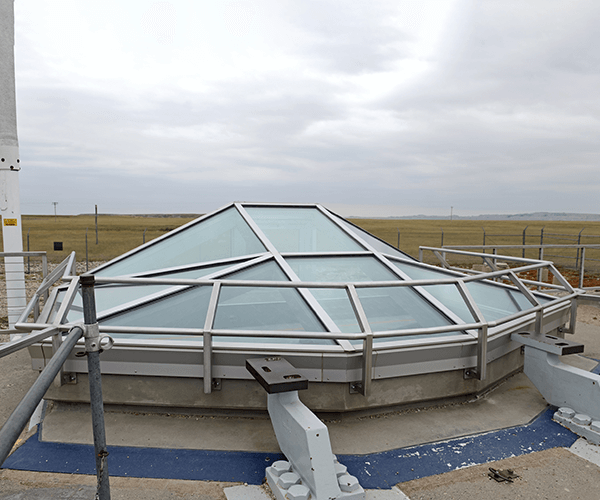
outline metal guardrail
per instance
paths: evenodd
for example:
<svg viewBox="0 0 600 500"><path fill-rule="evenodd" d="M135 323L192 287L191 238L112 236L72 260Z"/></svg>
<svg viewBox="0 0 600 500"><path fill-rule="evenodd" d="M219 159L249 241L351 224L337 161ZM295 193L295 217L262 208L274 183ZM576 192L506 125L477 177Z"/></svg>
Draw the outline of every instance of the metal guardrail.
<svg viewBox="0 0 600 500"><path fill-rule="evenodd" d="M108 454L106 444L99 355L103 347L97 324L94 294L94 275L84 275L80 277L84 309L84 325L70 326L68 336L63 340L57 327L51 327L39 332L0 346L0 358L51 336L61 337L60 345L39 376L0 430L0 465L6 460L24 427L41 401L45 393L61 370L65 361L80 338L85 337L85 350L88 360L88 367L92 421L97 477L97 489L96 498L100 500L110 500L110 491L107 458Z"/></svg>
<svg viewBox="0 0 600 500"><path fill-rule="evenodd" d="M474 249L481 248L484 254L486 249L491 249L494 255L498 249L523 249L523 255L526 249L539 249L539 261L544 260L544 249L559 248L577 250L576 264L579 274L579 288L583 288L584 277L585 273L586 249L592 249L596 250L600 249L600 244L547 244L507 245L450 245L442 247L442 251ZM419 258L422 262L422 252L420 249ZM433 247L419 247L425 249L429 249ZM538 274L538 282L541 277ZM557 257L565 257L563 256L554 256Z"/></svg>
<svg viewBox="0 0 600 500"><path fill-rule="evenodd" d="M445 262L440 252L454 252L488 259L493 272L464 276L465 270L460 268L462 276L448 276L447 278L377 282L335 283L309 282L283 282L242 280L96 277L96 284L150 284L170 285L180 290L189 287L209 286L213 287L205 323L202 328L186 328L99 326L100 332L105 333L153 334L199 336L203 338L204 354L203 373L205 394L212 392L213 337L218 336L266 338L304 338L332 340L332 332L269 331L251 330L215 330L213 326L219 293L223 286L229 287L242 286L306 289L344 289L355 312L361 333L334 333L335 340L362 340L362 394L368 394L372 376L372 355L374 351L384 351L398 348L397 344L388 342L376 344L375 340L393 337L410 337L454 332L458 335L439 339L439 344L465 343L464 331L476 331L477 351L477 365L471 374L482 380L486 378L487 364L487 342L497 334L488 337L489 330L509 322L518 320L535 314L535 330L541 332L543 311L571 302L571 324L567 331L574 331L576 312L573 299L579 295L555 268L551 262L520 258L427 247L421 247L421 256L423 250L432 250ZM398 287L413 287L422 291L433 285L452 285L456 286L464 302L476 320L470 323L461 323L443 326L376 332L372 331L357 292L361 288ZM496 321L487 321L475 302L466 286L468 282L501 278L507 279L523 293L532 306ZM557 298L544 304L540 303L524 284L536 286L548 286L544 283L517 278L516 272L548 268L557 276L561 284L550 286L567 292L567 296ZM60 325L78 288L78 278L65 276L61 279L72 280L54 321L54 327L66 329L68 325ZM517 261L521 267L505 270L497 269L495 263L498 259ZM19 322L17 328L32 330L48 328L49 324ZM252 350L252 346L245 344L234 345L229 343L227 349L245 351ZM413 342L411 348L431 343L425 340ZM286 346L286 350L301 353L301 349ZM347 350L358 350L351 346Z"/></svg>

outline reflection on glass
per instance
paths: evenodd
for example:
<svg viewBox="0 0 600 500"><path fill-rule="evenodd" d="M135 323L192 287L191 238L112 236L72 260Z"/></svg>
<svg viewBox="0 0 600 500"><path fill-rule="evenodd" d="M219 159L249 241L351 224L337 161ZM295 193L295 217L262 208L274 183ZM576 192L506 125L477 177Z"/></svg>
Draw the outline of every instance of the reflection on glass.
<svg viewBox="0 0 600 500"><path fill-rule="evenodd" d="M232 207L224 211L185 229L139 251L95 273L98 276L118 276L139 273L159 269L201 262L204 262L263 252L266 250L235 208Z"/></svg>
<svg viewBox="0 0 600 500"><path fill-rule="evenodd" d="M243 280L270 281L290 281L285 274L277 264L277 263L271 260L230 274L222 279Z"/></svg>
<svg viewBox="0 0 600 500"><path fill-rule="evenodd" d="M201 268L185 270L151 274L145 276L160 278L187 279L199 279L228 268L240 263L235 261L235 263L221 264L209 266L205 266Z"/></svg>
<svg viewBox="0 0 600 500"><path fill-rule="evenodd" d="M250 287L227 286L224 284L221 289L214 325L214 329L302 331L322 332L326 331L323 326L302 298L298 291L292 288ZM328 344L331 342L314 339L294 339L293 342L317 344ZM277 342L283 340L272 339Z"/></svg>
<svg viewBox="0 0 600 500"><path fill-rule="evenodd" d="M311 289L310 291L321 306L334 322L341 332L346 333L359 333L361 330L347 293L345 289Z"/></svg>
<svg viewBox="0 0 600 500"><path fill-rule="evenodd" d="M372 281L395 281L400 279L375 258L370 256L350 256L348 257L288 257L286 260L296 274L302 281L313 282L341 282L346 283Z"/></svg>
<svg viewBox="0 0 600 500"><path fill-rule="evenodd" d="M248 213L279 252L316 252L339 251L362 251L365 249L355 241L319 211L312 208L278 207L245 207Z"/></svg>
<svg viewBox="0 0 600 500"><path fill-rule="evenodd" d="M380 240L369 233L343 219L336 217L339 222L349 230L367 243L377 251L390 255L393 255L414 260L414 258L407 254Z"/></svg>
<svg viewBox="0 0 600 500"><path fill-rule="evenodd" d="M438 311L431 306L414 291L408 287L382 287L380 288L358 288L357 292L371 328L375 332L444 326L453 324ZM375 340L381 342L401 339L403 337L391 337L391 338Z"/></svg>
<svg viewBox="0 0 600 500"><path fill-rule="evenodd" d="M99 321L103 325L114 326L145 327L184 328L190 328L203 329L205 325L206 315L213 286L202 286L188 289L149 303Z"/></svg>
<svg viewBox="0 0 600 500"><path fill-rule="evenodd" d="M424 290L429 293L465 322L470 323L475 320L457 288L456 285L434 285L422 287ZM412 280L439 279L445 279L453 276L449 274L429 269L395 261L392 261L394 265L407 274Z"/></svg>

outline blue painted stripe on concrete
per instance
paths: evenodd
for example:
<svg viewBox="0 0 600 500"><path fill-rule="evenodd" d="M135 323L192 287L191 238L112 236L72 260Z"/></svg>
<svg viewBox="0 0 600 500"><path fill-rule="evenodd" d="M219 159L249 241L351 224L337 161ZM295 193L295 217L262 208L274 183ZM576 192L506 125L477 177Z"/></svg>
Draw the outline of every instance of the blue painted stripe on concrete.
<svg viewBox="0 0 600 500"><path fill-rule="evenodd" d="M570 447L579 437L551 419L556 407L550 407L529 424L462 438L363 456L338 456L339 461L348 467L349 472L357 477L363 488L390 488L400 482L443 473L466 467L556 447Z"/></svg>
<svg viewBox="0 0 600 500"><path fill-rule="evenodd" d="M549 408L528 425L436 443L366 455L338 455L340 462L347 466L350 474L357 476L363 488L390 488L399 482L442 473L468 466L520 455L555 447L569 447L578 439L576 435L551 420L555 408ZM109 446L108 466L110 475L115 476L244 482L257 485L263 482L265 466L284 457L279 454L147 448ZM41 442L35 434L5 461L3 468L34 471L77 474L95 474L93 446L86 445Z"/></svg>

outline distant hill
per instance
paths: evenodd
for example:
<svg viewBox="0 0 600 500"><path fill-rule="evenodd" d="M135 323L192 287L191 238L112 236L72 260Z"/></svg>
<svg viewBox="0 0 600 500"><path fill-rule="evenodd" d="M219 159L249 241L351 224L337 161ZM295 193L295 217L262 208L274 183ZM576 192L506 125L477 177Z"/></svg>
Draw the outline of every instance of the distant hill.
<svg viewBox="0 0 600 500"><path fill-rule="evenodd" d="M534 212L535 213L511 214L484 214L473 216L463 216L453 215L452 220L491 220L540 221L600 221L600 214L570 213ZM413 219L436 220L448 220L450 216L433 216L420 214L420 215L393 217L386 217L381 219ZM353 216L349 218L378 218L376 217L359 217Z"/></svg>

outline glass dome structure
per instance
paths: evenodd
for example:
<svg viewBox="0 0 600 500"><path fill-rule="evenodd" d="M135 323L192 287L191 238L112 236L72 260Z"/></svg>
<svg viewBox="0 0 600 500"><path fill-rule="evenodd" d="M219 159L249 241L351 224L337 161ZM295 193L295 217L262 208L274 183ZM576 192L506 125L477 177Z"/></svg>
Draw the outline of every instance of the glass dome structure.
<svg viewBox="0 0 600 500"><path fill-rule="evenodd" d="M568 320L569 304L530 289L513 273L503 276L506 283L423 264L320 205L233 203L187 224L121 256L92 271L96 278L95 298L99 327L113 338L116 345L101 356L108 403L209 407L261 407L264 399L243 364L248 357L283 355L313 382L306 397L316 409L339 411L472 394L485 389L523 366L519 346L510 341L510 333L536 328L553 333ZM82 301L76 276L71 283L55 289L36 323L36 327L82 323ZM66 386L52 390L55 399L77 400L84 397L80 387ZM30 348L34 367L52 354L50 342ZM66 370L85 376L85 363L74 356L66 363Z"/></svg>

